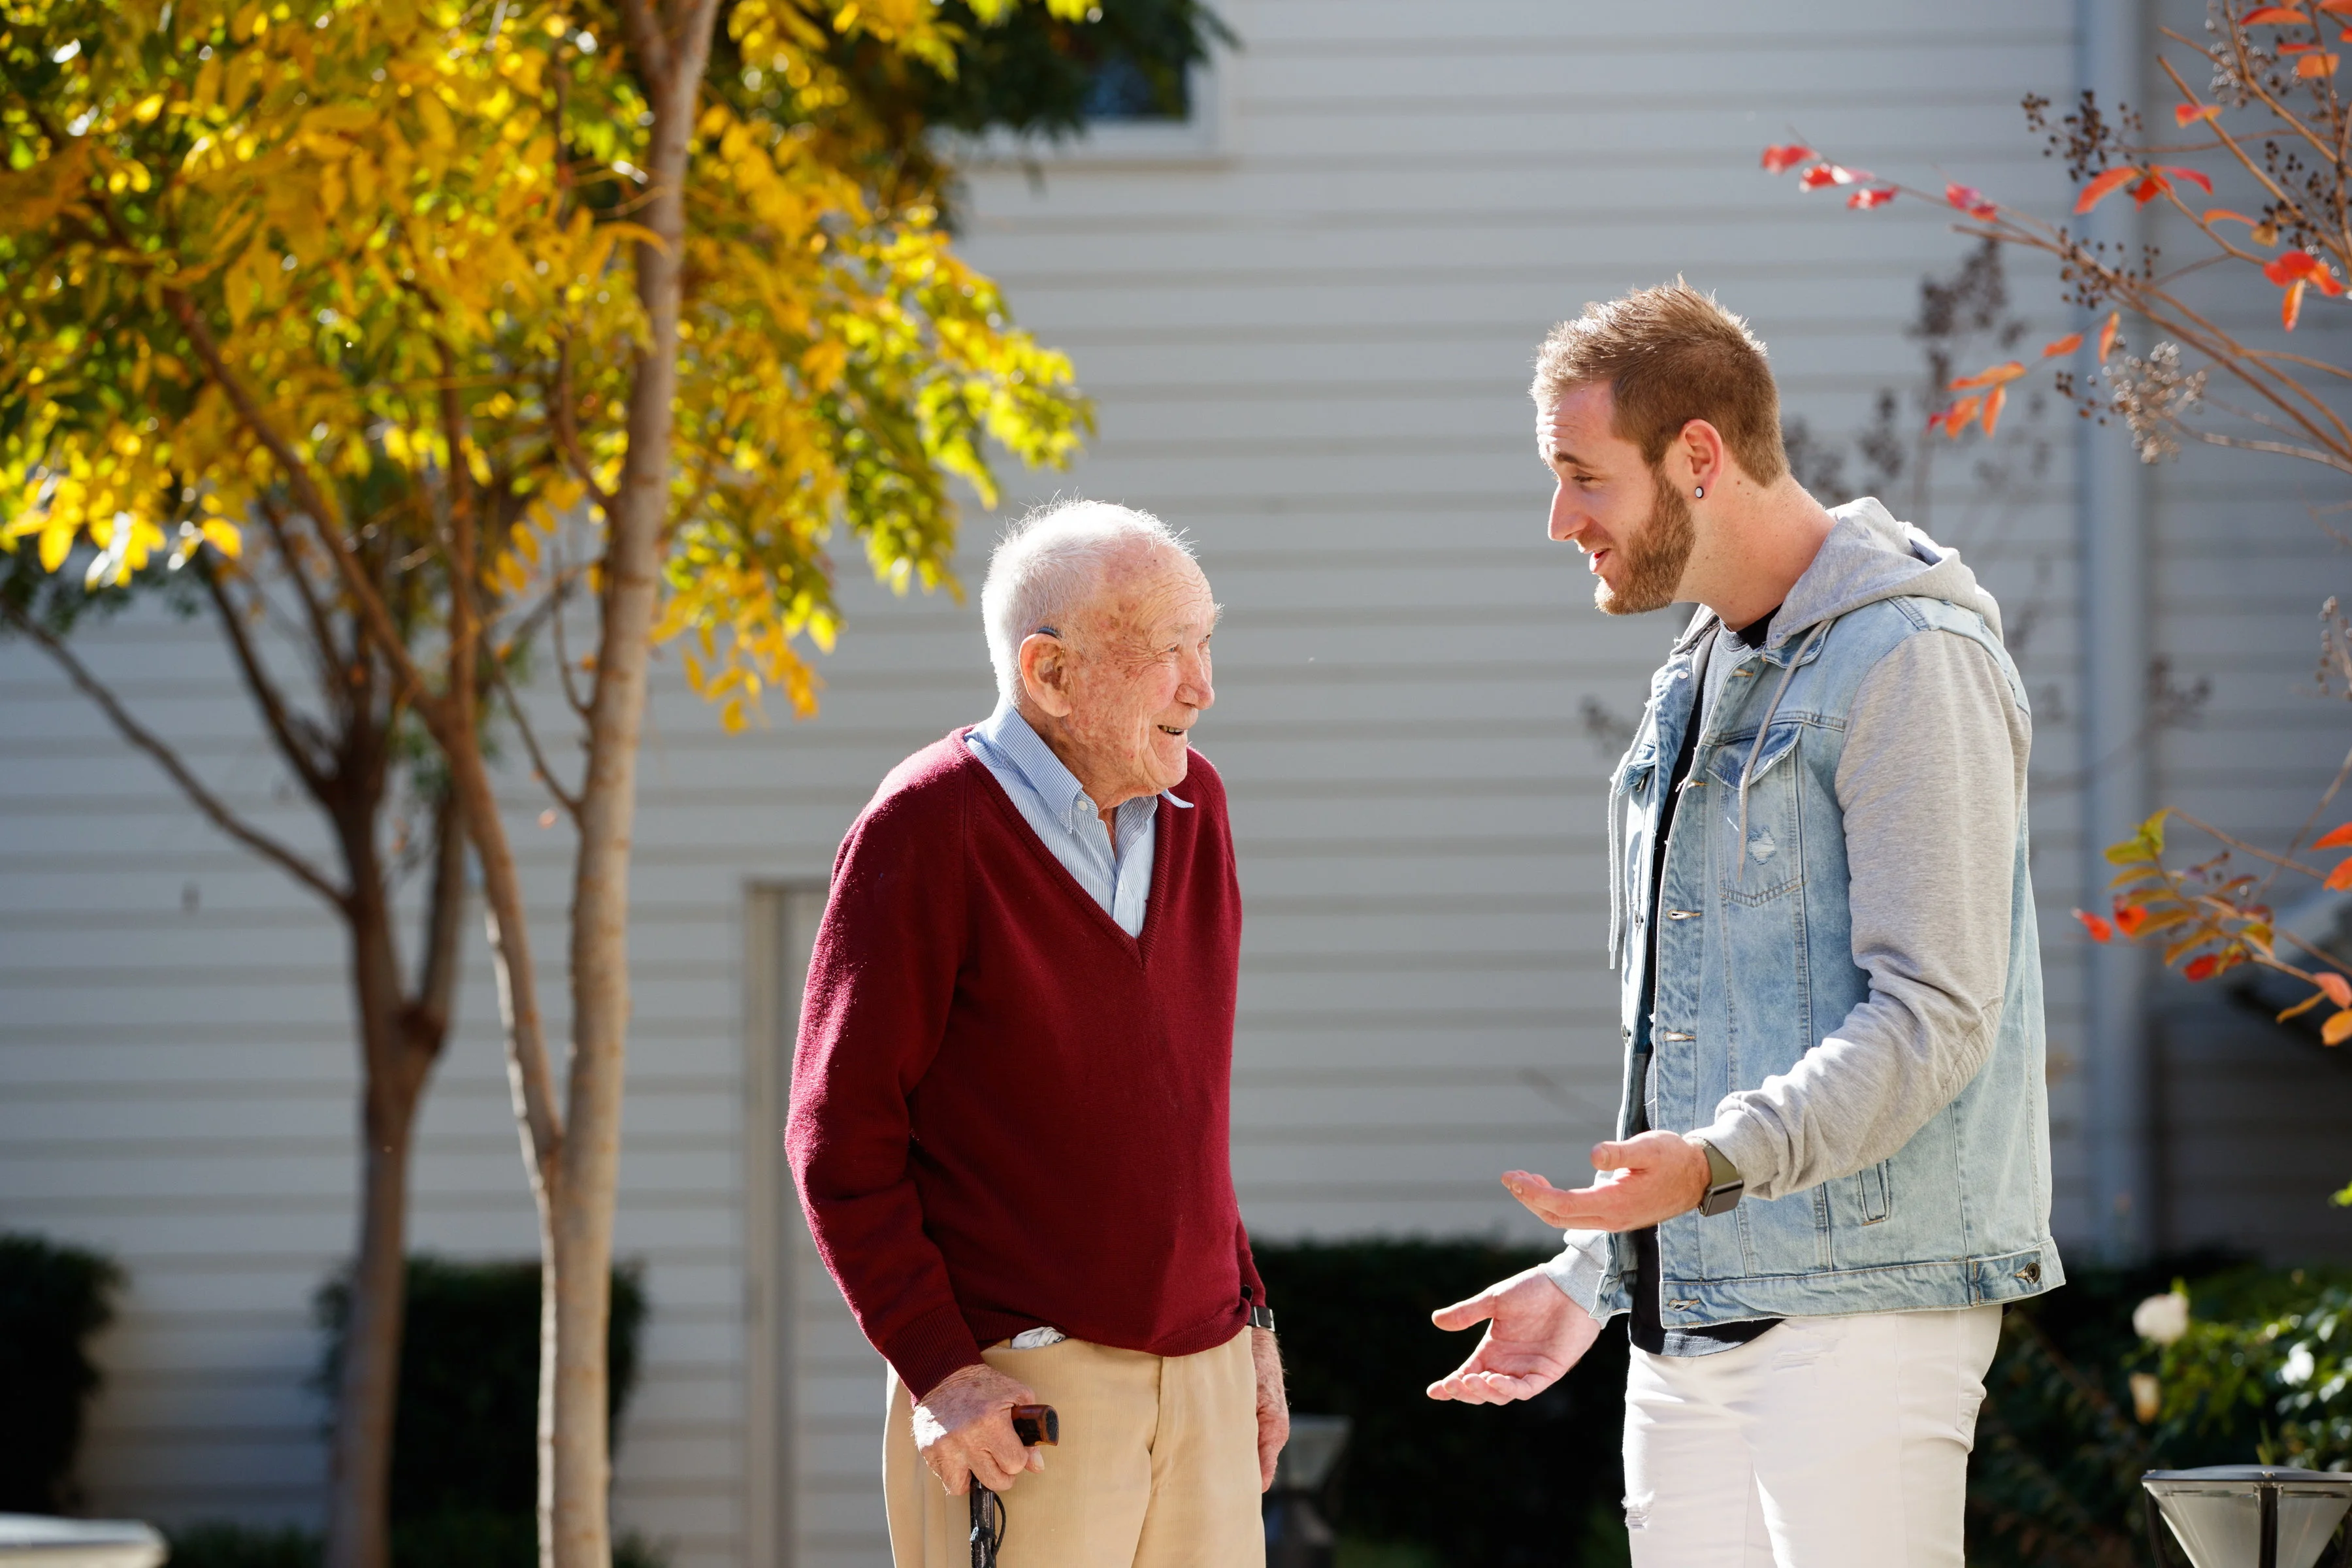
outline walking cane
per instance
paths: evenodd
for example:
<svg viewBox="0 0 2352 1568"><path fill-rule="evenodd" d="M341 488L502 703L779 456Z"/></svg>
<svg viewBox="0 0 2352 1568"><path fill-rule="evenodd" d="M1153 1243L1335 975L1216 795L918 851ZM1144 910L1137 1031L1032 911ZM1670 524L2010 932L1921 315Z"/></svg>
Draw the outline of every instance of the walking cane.
<svg viewBox="0 0 2352 1568"><path fill-rule="evenodd" d="M1005 1537L1009 1515L1003 1498L973 1479L970 1484L970 1568L997 1568L999 1552ZM1058 1445L1058 1414L1050 1405L1028 1405L1013 1406L1011 1415L1016 1436L1024 1447Z"/></svg>

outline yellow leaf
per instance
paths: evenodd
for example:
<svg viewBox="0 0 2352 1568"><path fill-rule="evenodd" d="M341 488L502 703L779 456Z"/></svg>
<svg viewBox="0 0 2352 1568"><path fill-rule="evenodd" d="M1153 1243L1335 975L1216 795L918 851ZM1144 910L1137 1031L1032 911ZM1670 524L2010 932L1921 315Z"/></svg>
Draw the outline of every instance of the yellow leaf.
<svg viewBox="0 0 2352 1568"><path fill-rule="evenodd" d="M240 559L242 552L242 535L239 528L222 518L207 517L198 526L204 540L229 559Z"/></svg>
<svg viewBox="0 0 2352 1568"><path fill-rule="evenodd" d="M45 571L53 573L60 567L69 552L77 531L69 520L60 521L53 519L40 532L38 546L38 557Z"/></svg>
<svg viewBox="0 0 2352 1568"><path fill-rule="evenodd" d="M2339 1010L2327 1019L2322 1029L2322 1040L2326 1045L2335 1046L2352 1037L2352 1009Z"/></svg>

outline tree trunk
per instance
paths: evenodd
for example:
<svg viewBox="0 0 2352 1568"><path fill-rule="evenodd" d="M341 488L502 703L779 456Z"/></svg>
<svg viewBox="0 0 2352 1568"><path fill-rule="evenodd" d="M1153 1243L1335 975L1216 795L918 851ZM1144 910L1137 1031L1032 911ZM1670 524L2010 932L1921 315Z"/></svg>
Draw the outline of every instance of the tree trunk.
<svg viewBox="0 0 2352 1568"><path fill-rule="evenodd" d="M365 805L336 814L352 887L347 907L352 976L362 1058L362 1198L334 1407L325 1568L389 1568L389 1489L404 1310L408 1179L417 1106L445 1043L458 961L457 942L463 903L464 827L448 802L435 816L435 874L425 918L425 951L415 996L403 994L389 900L373 844L379 798L371 794Z"/></svg>
<svg viewBox="0 0 2352 1568"><path fill-rule="evenodd" d="M401 1055L401 994L389 912L380 889L358 883L350 911L351 967L363 1066L360 1215L333 1414L326 1568L387 1568L390 1456L404 1318L407 1182L415 1098L383 1068Z"/></svg>

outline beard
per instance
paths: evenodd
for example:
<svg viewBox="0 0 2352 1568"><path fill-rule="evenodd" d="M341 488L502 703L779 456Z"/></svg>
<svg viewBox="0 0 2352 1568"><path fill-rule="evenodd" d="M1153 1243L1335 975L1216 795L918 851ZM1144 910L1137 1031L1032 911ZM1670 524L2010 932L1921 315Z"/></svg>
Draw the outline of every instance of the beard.
<svg viewBox="0 0 2352 1568"><path fill-rule="evenodd" d="M1696 535L1692 508L1678 485L1666 479L1662 468L1654 471L1654 507L1650 516L1640 528L1620 541L1617 547L1624 560L1622 583L1613 589L1606 581L1595 581L1595 605L1607 615L1624 616L1649 613L1675 602L1676 591L1695 545Z"/></svg>

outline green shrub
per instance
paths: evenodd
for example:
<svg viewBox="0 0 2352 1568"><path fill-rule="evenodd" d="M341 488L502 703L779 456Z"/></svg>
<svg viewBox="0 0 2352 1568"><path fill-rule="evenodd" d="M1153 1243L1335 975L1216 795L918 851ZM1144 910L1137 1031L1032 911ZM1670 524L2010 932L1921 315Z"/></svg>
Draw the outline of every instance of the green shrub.
<svg viewBox="0 0 2352 1568"><path fill-rule="evenodd" d="M64 1513L78 1502L72 1475L89 1397L100 1384L100 1373L89 1354L89 1342L111 1318L110 1294L122 1284L122 1273L113 1262L92 1252L58 1245L30 1235L0 1235L0 1512Z"/></svg>
<svg viewBox="0 0 2352 1568"><path fill-rule="evenodd" d="M226 1522L207 1522L169 1531L170 1568L319 1568L322 1553L321 1539L315 1533L296 1528L256 1527Z"/></svg>
<svg viewBox="0 0 2352 1568"><path fill-rule="evenodd" d="M420 1254L409 1259L404 1335L398 1386L390 1500L394 1568L532 1568L536 1563L535 1518L541 1274L536 1261L460 1262ZM635 1268L614 1270L608 1345L611 1430L617 1449L624 1409L634 1384L647 1301ZM319 1378L324 1390L334 1389L349 1303L348 1281L338 1278L320 1289L316 1305L328 1341ZM625 1541L615 1550L615 1563L657 1562L643 1542Z"/></svg>
<svg viewBox="0 0 2352 1568"><path fill-rule="evenodd" d="M1549 1248L1524 1249L1473 1241L1360 1240L1293 1245L1253 1244L1278 1321L1292 1405L1297 1411L1348 1415L1354 1425L1343 1468L1337 1524L1349 1541L1351 1560L1370 1563L1372 1547L1416 1548L1447 1568L1600 1565L1625 1562L1620 1453L1627 1348L1622 1325L1612 1326L1570 1375L1535 1400L1504 1406L1473 1406L1428 1400L1424 1387L1457 1366L1477 1343L1477 1332L1446 1333L1432 1326L1429 1313L1552 1255ZM1392 1551L1388 1561L1410 1563L1412 1556Z"/></svg>

